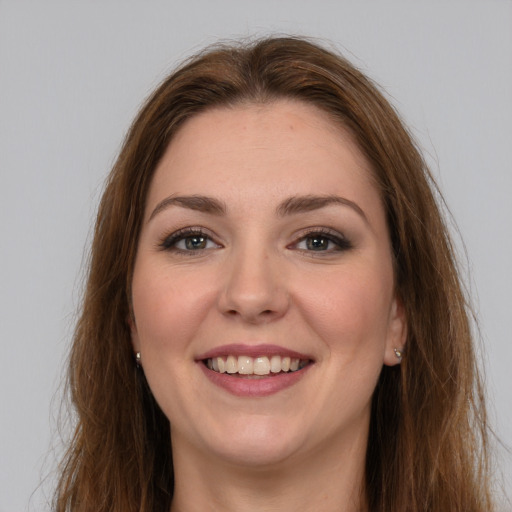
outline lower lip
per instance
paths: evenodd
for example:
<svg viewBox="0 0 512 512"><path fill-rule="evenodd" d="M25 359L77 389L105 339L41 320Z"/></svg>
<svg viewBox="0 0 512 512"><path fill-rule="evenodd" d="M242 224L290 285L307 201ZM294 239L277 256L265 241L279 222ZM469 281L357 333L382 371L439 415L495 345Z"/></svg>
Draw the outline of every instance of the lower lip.
<svg viewBox="0 0 512 512"><path fill-rule="evenodd" d="M250 378L238 377L234 377L229 374L216 372L207 368L202 362L197 362L208 379L213 383L234 395L242 397L262 397L272 395L292 386L302 379L312 364L310 364L301 369L294 372L285 373L269 377Z"/></svg>

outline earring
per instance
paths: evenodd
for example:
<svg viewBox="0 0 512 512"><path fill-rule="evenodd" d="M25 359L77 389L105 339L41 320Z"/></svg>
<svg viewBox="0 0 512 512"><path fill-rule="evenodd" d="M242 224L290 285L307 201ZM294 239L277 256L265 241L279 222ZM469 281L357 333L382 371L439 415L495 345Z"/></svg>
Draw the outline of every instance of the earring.
<svg viewBox="0 0 512 512"><path fill-rule="evenodd" d="M141 354L140 352L136 352L135 355L135 360L137 368L140 368L141 366Z"/></svg>
<svg viewBox="0 0 512 512"><path fill-rule="evenodd" d="M401 362L403 354L402 350L397 348L392 349L394 350L395 355L399 361L400 362Z"/></svg>

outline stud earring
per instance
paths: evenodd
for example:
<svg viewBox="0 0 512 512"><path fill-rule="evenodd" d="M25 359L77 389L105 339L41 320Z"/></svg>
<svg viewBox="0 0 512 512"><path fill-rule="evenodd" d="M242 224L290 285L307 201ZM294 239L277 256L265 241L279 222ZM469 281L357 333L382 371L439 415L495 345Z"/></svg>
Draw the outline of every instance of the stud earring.
<svg viewBox="0 0 512 512"><path fill-rule="evenodd" d="M400 362L401 362L403 355L403 351L397 348L392 349L394 350L395 355L399 361Z"/></svg>
<svg viewBox="0 0 512 512"><path fill-rule="evenodd" d="M136 365L139 369L141 366L141 354L140 352L136 352L135 355L135 359Z"/></svg>

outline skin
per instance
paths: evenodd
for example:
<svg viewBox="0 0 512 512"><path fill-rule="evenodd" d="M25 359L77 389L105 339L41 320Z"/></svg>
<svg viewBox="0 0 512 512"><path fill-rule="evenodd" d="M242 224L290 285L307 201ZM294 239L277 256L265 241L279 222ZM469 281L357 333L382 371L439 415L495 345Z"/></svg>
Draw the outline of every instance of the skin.
<svg viewBox="0 0 512 512"><path fill-rule="evenodd" d="M207 111L187 121L174 138L158 166L149 191L133 277L133 318L131 325L134 350L142 353L142 365L154 396L171 423L174 466L176 477L172 511L334 510L343 511L367 510L362 494L371 397L382 367L399 363L392 349L402 347L407 333L403 309L395 296L391 249L382 201L371 179L371 167L350 135L313 106L289 100L262 105L244 105ZM211 383L195 359L202 353L227 343L274 344L309 355L314 361L302 378L291 387L265 397L239 397ZM313 209L283 214L275 210L292 196L337 196L354 204L332 203ZM207 196L223 203L225 214L192 209L176 203L161 205L169 196ZM202 227L206 241L203 249L187 249L185 238L164 249L161 243L177 230ZM309 228L321 229L322 250L312 249ZM348 247L337 245L335 236L349 241Z"/></svg>

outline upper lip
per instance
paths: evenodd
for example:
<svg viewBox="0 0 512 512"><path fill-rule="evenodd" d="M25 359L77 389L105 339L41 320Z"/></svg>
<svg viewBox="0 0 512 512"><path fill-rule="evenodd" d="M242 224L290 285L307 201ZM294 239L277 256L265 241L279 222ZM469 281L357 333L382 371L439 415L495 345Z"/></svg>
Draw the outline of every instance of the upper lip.
<svg viewBox="0 0 512 512"><path fill-rule="evenodd" d="M304 360L314 360L311 356L307 354L300 353L296 351L276 345L268 344L249 345L243 344L228 344L226 345L218 346L196 357L198 361L231 355L240 356L257 357L278 355L284 357L298 358Z"/></svg>

